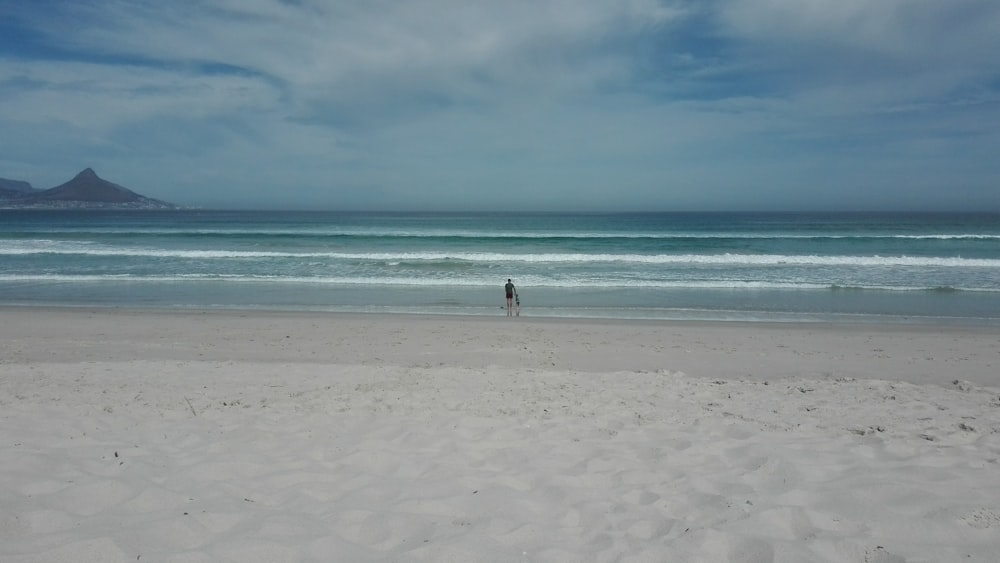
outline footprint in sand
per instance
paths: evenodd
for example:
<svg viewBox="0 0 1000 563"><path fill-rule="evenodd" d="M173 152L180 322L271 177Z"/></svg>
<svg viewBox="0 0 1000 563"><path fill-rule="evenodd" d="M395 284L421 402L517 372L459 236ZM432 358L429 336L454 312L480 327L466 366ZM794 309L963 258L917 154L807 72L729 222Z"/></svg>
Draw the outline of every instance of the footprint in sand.
<svg viewBox="0 0 1000 563"><path fill-rule="evenodd" d="M905 558L891 553L881 546L874 547L876 548L866 550L864 562L866 563L905 563Z"/></svg>

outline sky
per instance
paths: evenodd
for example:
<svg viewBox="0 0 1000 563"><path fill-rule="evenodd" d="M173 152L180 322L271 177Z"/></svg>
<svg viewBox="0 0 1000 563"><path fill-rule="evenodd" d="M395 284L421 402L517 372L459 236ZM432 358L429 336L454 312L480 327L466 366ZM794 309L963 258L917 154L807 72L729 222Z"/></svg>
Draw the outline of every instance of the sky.
<svg viewBox="0 0 1000 563"><path fill-rule="evenodd" d="M1000 3L996 0L366 0L0 0L0 176L50 189L86 168L144 195L184 205L214 208L487 211L944 210L1000 210Z"/></svg>

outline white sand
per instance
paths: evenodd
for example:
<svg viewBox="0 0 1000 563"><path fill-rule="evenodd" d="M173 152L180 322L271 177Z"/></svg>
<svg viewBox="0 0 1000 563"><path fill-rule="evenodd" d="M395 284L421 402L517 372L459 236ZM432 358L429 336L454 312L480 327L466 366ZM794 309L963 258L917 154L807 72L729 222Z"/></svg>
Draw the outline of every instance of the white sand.
<svg viewBox="0 0 1000 563"><path fill-rule="evenodd" d="M131 312L0 308L0 562L416 561L995 562L1000 551L1000 329L983 328L610 322L303 314Z"/></svg>

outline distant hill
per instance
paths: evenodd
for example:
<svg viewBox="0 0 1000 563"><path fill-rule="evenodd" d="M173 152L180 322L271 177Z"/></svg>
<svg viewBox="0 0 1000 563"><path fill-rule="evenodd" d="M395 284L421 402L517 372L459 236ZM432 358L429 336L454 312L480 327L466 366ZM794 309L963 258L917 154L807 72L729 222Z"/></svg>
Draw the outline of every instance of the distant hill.
<svg viewBox="0 0 1000 563"><path fill-rule="evenodd" d="M32 187L30 183L23 181L0 178L0 200L12 198L19 198L29 194L37 193L41 191Z"/></svg>
<svg viewBox="0 0 1000 563"><path fill-rule="evenodd" d="M0 187L5 191L0 197L3 207L56 208L99 208L150 209L177 209L176 205L141 195L117 184L102 179L90 168L86 168L69 181L48 190L35 190L27 182L4 180ZM12 188L5 187L9 184L16 186Z"/></svg>

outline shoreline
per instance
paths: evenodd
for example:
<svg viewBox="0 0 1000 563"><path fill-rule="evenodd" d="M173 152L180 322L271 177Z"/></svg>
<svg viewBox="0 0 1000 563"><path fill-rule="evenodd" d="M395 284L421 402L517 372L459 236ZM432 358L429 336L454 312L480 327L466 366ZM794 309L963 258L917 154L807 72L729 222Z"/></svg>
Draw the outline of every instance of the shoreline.
<svg viewBox="0 0 1000 563"><path fill-rule="evenodd" d="M549 305L530 304L522 309L522 316L534 319L559 319L573 322L586 320L674 322L883 325L975 326L1000 328L1000 311L994 298L975 292L943 295L959 300L949 304L935 296L933 306L901 300L919 299L918 292L904 292L887 295L888 305L874 305L874 293L865 297L867 304L828 304L816 310L803 309L800 303L782 309L777 292L770 294L762 309L746 308L731 301L743 290L734 290L711 298L706 294L690 302L690 295L677 295L665 300L677 303L671 307L647 307L634 302L623 302L616 306L563 302L563 295L551 295L538 301ZM324 290L308 284L296 289L289 288L256 304L254 296L241 294L246 288L238 285L235 291L220 292L222 287L203 287L209 293L198 293L194 286L173 286L167 291L155 291L148 287L142 287L123 301L115 284L100 284L106 293L94 296L93 300L68 301L46 298L22 287L13 287L7 301L0 300L0 308L94 309L198 312L205 311L260 313L299 313L427 316L460 318L505 316L502 304L485 306L496 294L479 288L462 290L473 292L452 303L426 301L427 294L404 295L405 291L385 299L358 288L364 294L346 298L342 294L337 302L325 302L329 295L320 295ZM706 300L722 298L708 307ZM184 288L177 296L172 293L178 287ZM852 293L851 300L864 294Z"/></svg>
<svg viewBox="0 0 1000 563"><path fill-rule="evenodd" d="M0 342L19 347L23 361L140 360L244 360L270 362L329 362L341 364L391 363L408 366L436 352L443 356L441 365L599 371L671 370L702 377L756 380L785 377L902 379L912 383L948 385L956 379L1000 388L1000 327L927 323L792 323L749 321L677 321L612 319L364 313L330 313L307 311L121 309L112 308L0 307ZM208 335L223 341L210 344L205 341ZM394 343L384 341L391 334L398 335Z"/></svg>

